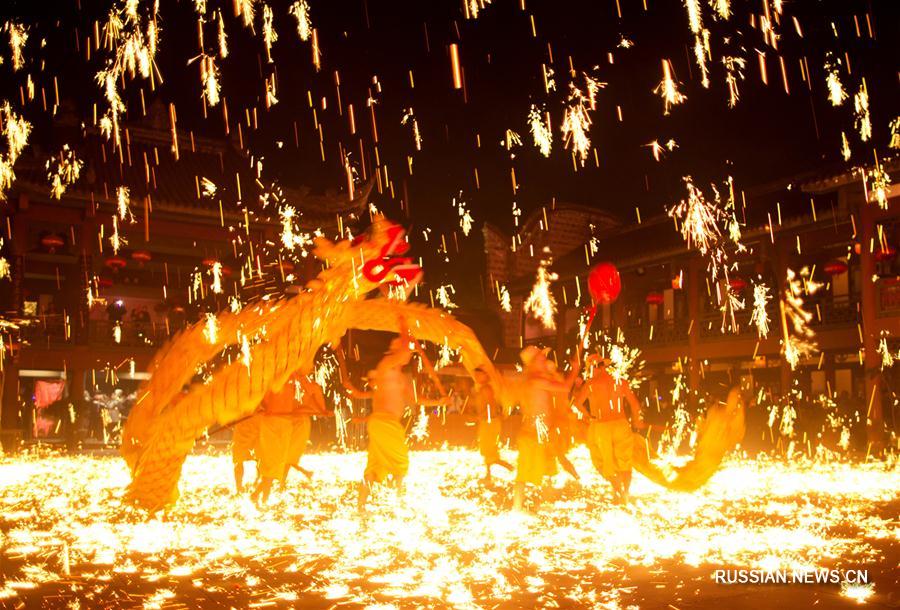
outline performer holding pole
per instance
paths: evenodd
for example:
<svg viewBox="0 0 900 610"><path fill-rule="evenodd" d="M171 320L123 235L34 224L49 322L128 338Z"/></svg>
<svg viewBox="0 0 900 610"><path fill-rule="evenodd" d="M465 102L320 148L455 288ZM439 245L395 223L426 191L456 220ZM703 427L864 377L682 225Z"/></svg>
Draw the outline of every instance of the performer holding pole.
<svg viewBox="0 0 900 610"><path fill-rule="evenodd" d="M587 440L593 465L612 486L616 503L627 503L632 474L632 466L634 447L634 439L631 426L641 430L646 427L640 413L640 403L626 382L614 379L607 369L608 362L593 353L588 359L588 364L593 366L592 375L575 395L575 404L580 410L587 399L589 408L585 413L590 419ZM632 419L630 423L625 411L626 403Z"/></svg>

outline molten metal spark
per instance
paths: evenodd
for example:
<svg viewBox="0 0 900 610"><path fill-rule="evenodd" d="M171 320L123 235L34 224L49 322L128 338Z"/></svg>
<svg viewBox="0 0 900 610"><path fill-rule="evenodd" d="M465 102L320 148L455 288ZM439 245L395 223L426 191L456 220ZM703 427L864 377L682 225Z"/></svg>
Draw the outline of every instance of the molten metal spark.
<svg viewBox="0 0 900 610"><path fill-rule="evenodd" d="M557 274L548 272L546 267L550 262L545 260L538 266L536 281L529 295L524 304L524 310L540 321L545 329L552 330L556 327L555 317L557 304L551 290L551 282L558 278Z"/></svg>
<svg viewBox="0 0 900 610"><path fill-rule="evenodd" d="M306 0L298 0L291 5L288 12L296 18L297 22L297 29L298 35L302 41L306 41L310 38L312 27L310 16L310 8Z"/></svg>
<svg viewBox="0 0 900 610"><path fill-rule="evenodd" d="M512 311L510 294L506 286L499 286L498 291L498 298L500 307L503 311L508 313Z"/></svg>
<svg viewBox="0 0 900 610"><path fill-rule="evenodd" d="M127 220L130 222L134 222L134 218L130 208L130 192L128 187L124 186L119 186L116 191L117 211L119 219L123 221Z"/></svg>
<svg viewBox="0 0 900 610"><path fill-rule="evenodd" d="M532 105L528 117L530 128L534 143L544 157L549 157L552 147L552 132L549 119L549 114L546 115L546 122L534 105Z"/></svg>
<svg viewBox="0 0 900 610"><path fill-rule="evenodd" d="M451 294L455 294L455 290L452 285L440 285L435 291L435 298L441 306L446 309L452 309L458 306L451 300Z"/></svg>
<svg viewBox="0 0 900 610"><path fill-rule="evenodd" d="M744 58L727 56L722 58L722 62L726 70L726 82L729 92L729 99L728 104L729 108L734 108L740 98L738 82L744 79L743 72L746 63Z"/></svg>
<svg viewBox="0 0 900 610"><path fill-rule="evenodd" d="M264 45L265 46L268 63L272 63L271 50L273 43L278 40L278 36L273 26L273 21L274 17L272 9L267 5L263 5L263 15L262 19L263 23L262 29Z"/></svg>
<svg viewBox="0 0 900 610"><path fill-rule="evenodd" d="M401 125L405 125L410 124L412 128L414 145L417 151L421 151L422 147L422 140L417 121L412 108L405 110L401 121Z"/></svg>
<svg viewBox="0 0 900 610"><path fill-rule="evenodd" d="M24 25L10 21L6 24L9 35L9 42L11 51L13 71L17 71L24 66L24 57L23 50L29 35Z"/></svg>
<svg viewBox="0 0 900 610"><path fill-rule="evenodd" d="M221 280L222 280L222 263L216 260L211 267L211 272L213 279L212 283L210 287L211 291L216 294L220 294L223 292Z"/></svg>
<svg viewBox="0 0 900 610"><path fill-rule="evenodd" d="M46 166L51 189L51 197L58 199L64 194L68 186L72 185L79 178L81 170L83 166L83 162L75 156L74 151L70 150L67 143L63 148L58 157L54 157L47 161Z"/></svg>
<svg viewBox="0 0 900 610"><path fill-rule="evenodd" d="M118 254L119 250L129 242L119 233L118 220L118 216L114 215L112 217L113 231L109 238L110 245L113 249L114 254Z"/></svg>
<svg viewBox="0 0 900 610"><path fill-rule="evenodd" d="M664 104L664 115L668 115L671 107L683 103L687 98L678 91L676 81L673 79L671 67L669 60L662 59L663 79L656 87L653 92L662 97Z"/></svg>
<svg viewBox="0 0 900 610"><path fill-rule="evenodd" d="M202 90L202 94L209 106L216 106L220 100L220 95L219 70L215 63L215 57L203 54L200 63Z"/></svg>
<svg viewBox="0 0 900 610"><path fill-rule="evenodd" d="M890 176L879 163L866 174L867 180L867 187L870 192L870 199L874 199L878 204L881 209L888 210L888 191L891 180Z"/></svg>
<svg viewBox="0 0 900 610"><path fill-rule="evenodd" d="M680 231L689 248L693 245L704 255L717 245L721 234L718 224L724 217L723 211L713 202L706 201L701 191L694 186L690 176L685 176L684 180L688 194L687 199L683 199L669 210L668 214L680 224Z"/></svg>
<svg viewBox="0 0 900 610"><path fill-rule="evenodd" d="M768 304L771 299L768 287L764 284L754 284L754 290L753 309L751 315L751 323L755 324L757 328L759 338L764 338L768 337L770 319L767 311Z"/></svg>
<svg viewBox="0 0 900 610"><path fill-rule="evenodd" d="M2 114L4 115L2 133L5 137L7 142L7 156L10 166L14 164L24 148L27 144L29 136L31 132L31 124L22 117L13 111L8 101L3 103Z"/></svg>
<svg viewBox="0 0 900 610"><path fill-rule="evenodd" d="M826 85L828 92L828 98L833 106L841 106L848 96L840 80L839 73L839 68L837 64L826 62L825 68L826 70Z"/></svg>
<svg viewBox="0 0 900 610"><path fill-rule="evenodd" d="M871 138L872 132L871 120L869 110L869 99L865 79L863 79L858 92L854 97L855 123L859 133L861 141L866 142Z"/></svg>
<svg viewBox="0 0 900 610"><path fill-rule="evenodd" d="M811 356L817 348L814 331L808 326L813 317L812 313L804 309L803 294L814 294L822 285L810 279L808 268L803 268L798 274L791 269L787 269L787 284L781 306L783 340L782 351L785 359L794 371L797 367L801 358Z"/></svg>
<svg viewBox="0 0 900 610"><path fill-rule="evenodd" d="M217 341L219 326L217 316L213 313L205 313L205 324L203 332L204 336L210 344L215 344Z"/></svg>
<svg viewBox="0 0 900 610"><path fill-rule="evenodd" d="M573 153L577 156L583 166L587 158L591 143L588 134L591 123L585 104L585 98L583 93L573 85L570 85L570 93L561 128L566 148L571 144Z"/></svg>

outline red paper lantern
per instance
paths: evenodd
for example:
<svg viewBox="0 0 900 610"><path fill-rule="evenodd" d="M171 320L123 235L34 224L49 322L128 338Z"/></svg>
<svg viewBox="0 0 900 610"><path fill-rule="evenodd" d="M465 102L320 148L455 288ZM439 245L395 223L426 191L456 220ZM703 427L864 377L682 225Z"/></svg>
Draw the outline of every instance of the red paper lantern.
<svg viewBox="0 0 900 610"><path fill-rule="evenodd" d="M137 261L142 268L146 262L152 261L152 255L148 251L142 250L138 250L133 252L132 252L131 256L133 260Z"/></svg>
<svg viewBox="0 0 900 610"><path fill-rule="evenodd" d="M885 261L890 260L896 257L897 253L896 249L891 246L886 246L885 248L877 250L875 253L875 257L876 261L881 262Z"/></svg>
<svg viewBox="0 0 900 610"><path fill-rule="evenodd" d="M739 277L729 279L729 285L732 291L736 293L744 292L742 291L747 287L747 283L744 279Z"/></svg>
<svg viewBox="0 0 900 610"><path fill-rule="evenodd" d="M649 292L646 297L646 303L650 305L661 305L664 301L664 295L660 292Z"/></svg>
<svg viewBox="0 0 900 610"><path fill-rule="evenodd" d="M848 266L845 261L839 260L834 261L830 261L824 265L824 270L826 274L830 276L834 276L841 275L847 272Z"/></svg>
<svg viewBox="0 0 900 610"><path fill-rule="evenodd" d="M55 252L57 248L61 248L65 243L64 239L60 236L56 234L50 234L45 236L41 238L41 243L51 254Z"/></svg>
<svg viewBox="0 0 900 610"><path fill-rule="evenodd" d="M616 301L621 291L621 280L619 272L613 264L608 262L602 262L593 267L590 272L588 278L588 285L590 293L595 302L602 304L610 304Z"/></svg>
<svg viewBox="0 0 900 610"><path fill-rule="evenodd" d="M116 256L112 256L114 257L107 258L104 264L115 272L117 272L123 268L127 265L127 261L123 258Z"/></svg>

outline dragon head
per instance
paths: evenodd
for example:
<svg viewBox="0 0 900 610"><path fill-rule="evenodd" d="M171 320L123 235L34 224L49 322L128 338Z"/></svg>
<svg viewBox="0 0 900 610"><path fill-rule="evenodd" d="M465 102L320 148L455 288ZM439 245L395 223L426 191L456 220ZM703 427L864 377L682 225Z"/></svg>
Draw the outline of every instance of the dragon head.
<svg viewBox="0 0 900 610"><path fill-rule="evenodd" d="M329 277L343 279L355 298L360 298L377 287L397 287L408 291L421 279L422 271L420 266L413 263L411 258L404 256L409 251L409 245L405 238L405 230L400 226L387 220L379 214L366 232L351 240L332 242L324 238L316 239L315 255L329 265Z"/></svg>

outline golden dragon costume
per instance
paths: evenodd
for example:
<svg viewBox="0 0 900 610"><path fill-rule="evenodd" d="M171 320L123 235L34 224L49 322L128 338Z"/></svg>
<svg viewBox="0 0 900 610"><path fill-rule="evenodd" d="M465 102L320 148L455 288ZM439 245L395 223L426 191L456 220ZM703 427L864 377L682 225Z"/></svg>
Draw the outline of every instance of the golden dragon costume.
<svg viewBox="0 0 900 610"><path fill-rule="evenodd" d="M336 345L349 328L398 332L403 324L414 338L437 343L447 342L460 352L462 364L471 371L481 366L499 386L500 378L472 330L441 310L385 298L363 299L376 288L388 284L406 284L417 279L422 270L402 256L408 248L402 228L378 217L368 232L352 242L346 240L335 243L320 237L316 242L314 253L327 267L298 294L290 298L256 303L237 312L218 315L218 331L213 341L204 335L204 322L197 323L176 336L156 354L149 368L153 376L143 385L123 430L122 454L133 473L127 497L144 507L154 511L176 502L182 464L198 439L213 425L226 425L253 413L268 390L279 390L293 372L310 373L317 350L325 344ZM216 370L209 383L192 383L198 368L216 358L225 348L242 344L242 337L254 338L247 342L250 354L249 363L238 358Z"/></svg>
<svg viewBox="0 0 900 610"><path fill-rule="evenodd" d="M502 380L471 329L440 309L384 298L366 299L367 295L382 285L406 285L417 280L422 270L402 256L408 248L402 228L379 217L363 237L334 243L321 237L316 242L314 253L327 267L296 296L253 304L236 313L218 314L216 338L207 337L203 321L179 333L157 353L150 365L151 377L140 389L137 400L124 426L121 452L133 473L127 496L137 504L151 510L161 509L176 502L182 465L195 443L211 426L229 424L253 413L268 390L279 390L294 372L309 373L321 345L337 345L348 329L408 332L417 340L448 344L459 351L461 363L471 373L478 367L487 373L506 409L517 403L519 381ZM731 400L726 407L710 409L698 442L697 458L676 472L664 472L649 460L652 456L643 438L635 434L635 469L655 482L670 489L693 490L711 477L724 455L743 436L743 409ZM235 359L216 370L209 383L193 382L199 367L215 360L226 349L246 343L250 359Z"/></svg>

